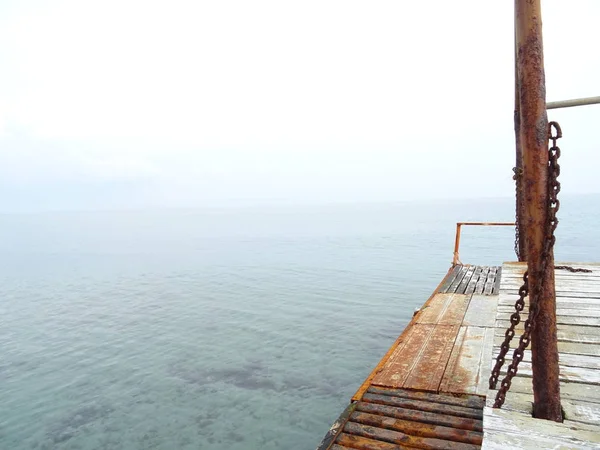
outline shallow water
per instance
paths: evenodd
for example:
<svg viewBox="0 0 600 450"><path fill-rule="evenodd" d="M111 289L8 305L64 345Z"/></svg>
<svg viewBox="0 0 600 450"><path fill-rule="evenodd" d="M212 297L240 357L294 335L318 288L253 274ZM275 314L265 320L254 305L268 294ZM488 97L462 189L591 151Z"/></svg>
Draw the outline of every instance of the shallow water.
<svg viewBox="0 0 600 450"><path fill-rule="evenodd" d="M512 199L445 202L262 209L3 215L0 224L0 347L3 353L0 362L0 449L307 449L314 448L366 376L442 278L451 262L455 221L462 220L512 221ZM557 259L571 261L600 261L600 233L596 226L600 213L600 196L563 198L556 253ZM494 264L513 259L513 229L468 228L463 231L460 256L464 263Z"/></svg>

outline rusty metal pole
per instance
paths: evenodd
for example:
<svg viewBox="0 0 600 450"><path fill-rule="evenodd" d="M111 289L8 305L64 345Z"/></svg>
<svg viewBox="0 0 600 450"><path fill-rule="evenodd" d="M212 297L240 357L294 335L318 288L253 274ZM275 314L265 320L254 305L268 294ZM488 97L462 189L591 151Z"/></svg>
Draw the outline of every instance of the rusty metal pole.
<svg viewBox="0 0 600 450"><path fill-rule="evenodd" d="M538 305L538 313L532 332L532 360L534 403L534 417L562 422L560 399L559 372L556 323L556 305L554 275L554 259L552 250L548 252L546 263L542 260L547 237L549 213L548 194L548 123L547 119L541 12L540 0L517 0L517 30L520 115L521 119L520 136L523 159L524 216L522 222L526 238L530 289L529 294L531 303Z"/></svg>
<svg viewBox="0 0 600 450"><path fill-rule="evenodd" d="M527 251L525 243L525 233L522 227L521 219L524 213L523 210L523 187L522 176L523 170L522 151L520 139L520 109L519 88L517 40L517 6L518 0L515 0L514 5L514 68L515 72L514 85L514 91L515 95L514 104L514 125L516 153L515 174L514 173L516 192L516 224L517 242L515 243L519 261L527 261Z"/></svg>

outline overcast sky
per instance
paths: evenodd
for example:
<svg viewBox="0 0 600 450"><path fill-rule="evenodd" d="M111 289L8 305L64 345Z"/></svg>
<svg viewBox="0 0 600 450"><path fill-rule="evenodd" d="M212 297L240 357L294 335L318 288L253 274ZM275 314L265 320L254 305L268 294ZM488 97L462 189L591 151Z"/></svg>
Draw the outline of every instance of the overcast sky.
<svg viewBox="0 0 600 450"><path fill-rule="evenodd" d="M254 204L416 200L431 198L513 196L514 136L512 126L513 104L513 1L283 1L13 0L0 0L0 211ZM545 1L543 7L548 101L600 94L600 59L595 54L600 41L600 1ZM550 112L550 118L559 120L564 130L562 183L566 193L600 192L600 147L599 141L600 105Z"/></svg>

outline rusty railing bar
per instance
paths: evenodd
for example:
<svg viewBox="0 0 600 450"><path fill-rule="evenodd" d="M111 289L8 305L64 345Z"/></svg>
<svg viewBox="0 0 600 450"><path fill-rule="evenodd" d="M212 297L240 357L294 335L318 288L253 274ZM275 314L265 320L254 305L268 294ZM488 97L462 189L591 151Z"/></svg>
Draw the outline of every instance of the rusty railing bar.
<svg viewBox="0 0 600 450"><path fill-rule="evenodd" d="M600 104L600 96L595 97L590 97L559 101L551 102L546 102L546 109L554 109L572 107L590 105L596 104Z"/></svg>
<svg viewBox="0 0 600 450"><path fill-rule="evenodd" d="M516 226L515 222L458 222L456 225L456 231L454 252L453 257L452 266L455 266L460 263L459 256L459 251L461 232L461 228L463 225L468 226Z"/></svg>

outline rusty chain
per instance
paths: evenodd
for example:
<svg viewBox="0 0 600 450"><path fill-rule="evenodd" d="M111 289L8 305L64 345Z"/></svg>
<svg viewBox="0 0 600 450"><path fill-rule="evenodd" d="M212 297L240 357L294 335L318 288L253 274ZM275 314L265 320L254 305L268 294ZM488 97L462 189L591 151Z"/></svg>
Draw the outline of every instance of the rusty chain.
<svg viewBox="0 0 600 450"><path fill-rule="evenodd" d="M554 266L555 270L566 270L573 273L579 273L577 272L586 273L591 273L592 271L593 270L582 268L574 268L570 266L562 265L558 266Z"/></svg>
<svg viewBox="0 0 600 450"><path fill-rule="evenodd" d="M520 179L524 170L515 166L513 169L514 174L512 179L515 180L515 192L517 200L515 204L515 235L514 250L518 261L521 261L520 246L520 231L519 220L520 222L519 207L520 185Z"/></svg>
<svg viewBox="0 0 600 450"><path fill-rule="evenodd" d="M534 291L537 296L541 291L543 276L548 267L548 259L556 240L554 233L558 225L557 213L560 207L558 197L561 187L558 177L560 173L560 166L558 162L560 155L560 149L557 145L557 140L562 137L562 132L558 122L549 122L549 138L553 142L548 151L549 156L548 171L548 210L546 226L546 232L541 255L541 267L535 278L536 282ZM524 324L524 331L520 338L518 347L514 350L512 361L502 382L495 399L494 408L501 408L504 402L513 378L518 373L518 366L524 356L524 352L531 340L531 333L535 325L539 307L537 298L529 298L530 303L528 317ZM524 282L519 291L519 298L515 304L515 312L511 317L511 324L505 335L505 339L503 343L490 379L490 388L495 389L511 341L514 334L514 329L520 321L520 313L524 307L524 299L529 292L529 271L525 271Z"/></svg>

